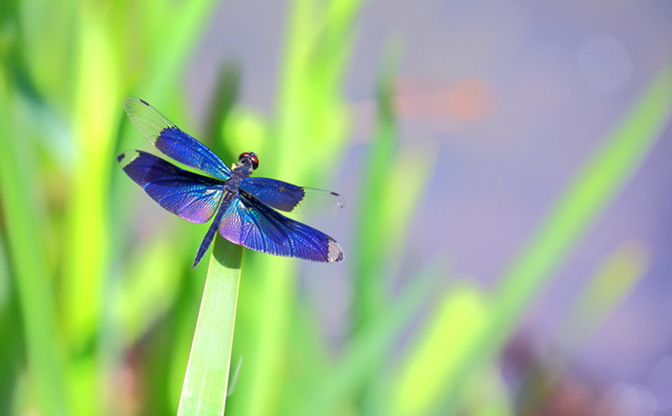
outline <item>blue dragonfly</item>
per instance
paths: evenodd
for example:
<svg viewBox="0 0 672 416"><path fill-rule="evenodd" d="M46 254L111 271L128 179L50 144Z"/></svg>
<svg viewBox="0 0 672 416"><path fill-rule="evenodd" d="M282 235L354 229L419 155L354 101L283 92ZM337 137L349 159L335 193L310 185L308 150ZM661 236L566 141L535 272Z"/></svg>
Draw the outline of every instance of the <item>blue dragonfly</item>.
<svg viewBox="0 0 672 416"><path fill-rule="evenodd" d="M318 230L284 216L277 211L321 213L339 211L345 204L340 194L323 190L298 186L274 179L250 176L259 165L258 157L252 152L241 153L237 162L230 169L207 147L180 129L156 109L142 99L127 96L123 101L123 108L135 127L162 153L181 164L202 171L204 175L185 170L153 154L138 150L127 151L116 157L124 172L163 208L185 220L195 223L205 223L214 218L199 248L192 267L196 267L209 247L217 231L227 240L253 250L276 255L330 263L343 261L344 253L340 245L331 237Z"/></svg>

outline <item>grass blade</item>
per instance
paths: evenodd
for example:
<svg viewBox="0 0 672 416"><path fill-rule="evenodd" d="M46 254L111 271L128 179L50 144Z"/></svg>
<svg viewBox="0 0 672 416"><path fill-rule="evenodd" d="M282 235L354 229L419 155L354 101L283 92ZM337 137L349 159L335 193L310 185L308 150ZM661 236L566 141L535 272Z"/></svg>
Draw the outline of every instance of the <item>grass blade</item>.
<svg viewBox="0 0 672 416"><path fill-rule="evenodd" d="M419 203L435 161L435 151L429 151L416 144L405 148L399 148L394 103L394 69L402 51L400 43L391 43L384 61L377 94L378 116L376 138L369 151L360 194L361 203L356 230L356 246L353 252L353 262L352 279L354 288L352 320L356 332L367 332L369 324L377 319L377 315L385 309L388 300L386 293L390 274L394 273L403 258L404 238L413 214ZM373 369L370 381L364 385L359 402L360 412L370 414L381 414L387 400L381 396L378 386L386 382L381 377L385 363L380 360L378 369ZM399 199L399 189L409 190L405 198Z"/></svg>
<svg viewBox="0 0 672 416"><path fill-rule="evenodd" d="M19 378L18 376L20 365L14 357L19 356L22 352L21 341L24 337L20 323L19 315L18 300L14 293L10 279L10 274L7 263L3 233L0 232L0 337L3 341L0 345L0 414L11 414L11 410L14 406L13 399Z"/></svg>
<svg viewBox="0 0 672 416"><path fill-rule="evenodd" d="M421 272L410 281L405 289L395 301L393 306L388 306L384 313L378 314L375 321L370 323L369 330L358 333L349 343L345 350L343 358L337 363L323 377L324 382L318 384L304 394L304 399L291 414L316 416L336 414L345 407L364 384L369 382L372 372L378 369L380 360L388 354L401 333L409 324L411 320L418 312L422 305L431 302L439 283L439 272L436 265L431 265L425 271Z"/></svg>
<svg viewBox="0 0 672 416"><path fill-rule="evenodd" d="M672 106L672 67L665 67L616 130L559 199L530 242L503 277L501 287L493 305L493 311L490 321L476 339L471 349L461 362L461 366L455 371L446 391L447 408L455 412L466 383L495 353L504 343L525 310L548 281L553 273L576 245L585 232L643 161L670 117Z"/></svg>
<svg viewBox="0 0 672 416"><path fill-rule="evenodd" d="M388 68L392 66L388 64L383 67L386 72L382 75L378 89L378 127L377 136L368 156L360 197L362 201L356 229L359 231L356 239L357 245L353 255L353 269L352 276L355 296L353 300L353 319L356 323L355 330L362 331L385 306L385 258L387 246L377 241L388 241L381 237L387 232L380 213L384 211L381 207L390 169L396 153L398 142L393 104L394 91L392 71Z"/></svg>
<svg viewBox="0 0 672 416"><path fill-rule="evenodd" d="M164 87L179 77L201 33L205 31L207 20L214 15L213 11L219 2L212 0L194 0L196 1L177 2L176 8L171 13L171 30L166 31L164 27L160 27L159 34L155 39L157 43L155 58L151 63L149 73L153 75L148 78L141 90L142 94L160 103L168 94L173 94ZM162 7L166 7L165 2Z"/></svg>
<svg viewBox="0 0 672 416"><path fill-rule="evenodd" d="M217 235L210 262L197 323L178 410L178 415L223 415L225 406L231 359L231 355L239 288L242 256L242 247L234 244Z"/></svg>
<svg viewBox="0 0 672 416"><path fill-rule="evenodd" d="M571 365L566 357L570 358L578 354L586 342L597 333L600 326L610 314L632 291L636 285L645 275L648 268L649 254L645 244L630 241L624 243L603 259L598 269L583 290L577 297L557 331L560 339L570 340L563 350L562 358L555 358L553 365L541 371L537 369L530 369L519 391L526 392L519 400L529 410L535 409L543 413L544 405L558 388Z"/></svg>
<svg viewBox="0 0 672 416"><path fill-rule="evenodd" d="M16 139L25 136L24 126L15 107L10 104L12 97L6 82L9 77L0 67L0 108L4 108L0 115L0 201L2 205L0 209L6 229L7 240L24 329L29 375L37 393L41 412L45 415L69 414L65 382L62 351L54 319L55 315L54 294L51 278L47 269L45 247L41 239L39 209L31 194L33 179L30 173L34 171L25 167L33 165L31 150L25 147L29 141Z"/></svg>
<svg viewBox="0 0 672 416"><path fill-rule="evenodd" d="M465 352L465 348L469 348L474 337L478 335L488 316L488 300L477 287L466 286L456 287L444 294L431 315L431 319L416 338L396 380L392 403L391 413L395 415L411 415L428 414L431 407L443 394L446 376L452 372Z"/></svg>
<svg viewBox="0 0 672 416"><path fill-rule="evenodd" d="M307 186L324 187L320 179L329 173L346 142L345 128L348 124L345 105L340 95L346 68L326 74L322 62L332 62L335 56L346 56L359 1L337 0L326 3L313 0L294 0L289 7L286 39L284 45L276 114L268 136L261 150L255 151L264 161L263 169L264 175ZM236 393L230 402L230 409L236 414L250 416L277 414L286 390L286 368L296 293L296 261L251 253L246 260L246 272L255 279L245 279L241 291L241 319L246 323L236 342L236 349L246 356L246 366L240 376Z"/></svg>
<svg viewBox="0 0 672 416"><path fill-rule="evenodd" d="M119 100L115 74L116 58L110 46L111 41L100 23L91 16L94 12L84 8L80 19L82 35L80 39L82 52L77 62L78 78L73 121L74 138L77 151L76 160L73 166L72 195L67 214L67 246L63 262L64 276L61 293L64 305L64 320L70 351L80 355L95 336L100 323L104 294L103 287L110 255L110 243L108 239L109 197L107 192L113 149L113 134L117 117ZM98 76L107 80L104 85L94 86L99 80Z"/></svg>
<svg viewBox="0 0 672 416"><path fill-rule="evenodd" d="M562 339L573 339L569 347L578 350L591 336L595 334L600 325L623 300L631 294L637 284L644 278L649 267L650 250L642 242L628 241L623 243L603 259L598 269L587 285L577 297L567 316L558 331Z"/></svg>

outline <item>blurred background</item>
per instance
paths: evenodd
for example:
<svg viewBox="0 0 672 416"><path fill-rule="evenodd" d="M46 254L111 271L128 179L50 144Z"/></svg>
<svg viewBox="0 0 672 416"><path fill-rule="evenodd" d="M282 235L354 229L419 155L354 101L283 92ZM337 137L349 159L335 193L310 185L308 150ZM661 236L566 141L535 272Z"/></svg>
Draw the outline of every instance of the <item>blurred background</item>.
<svg viewBox="0 0 672 416"><path fill-rule="evenodd" d="M669 1L565 2L334 1L81 1L7 0L0 7L0 415L176 414L207 265L189 268L207 226L187 223L161 209L116 166L115 155L130 148L156 152L125 118L120 101L128 95L141 97L231 163L241 151L255 151L260 159L259 175L340 192L348 201L341 214L300 218L337 239L345 249L345 262L328 266L245 251L232 364L239 369L227 401L227 415L663 415L672 413L672 237L672 123L672 5Z"/></svg>

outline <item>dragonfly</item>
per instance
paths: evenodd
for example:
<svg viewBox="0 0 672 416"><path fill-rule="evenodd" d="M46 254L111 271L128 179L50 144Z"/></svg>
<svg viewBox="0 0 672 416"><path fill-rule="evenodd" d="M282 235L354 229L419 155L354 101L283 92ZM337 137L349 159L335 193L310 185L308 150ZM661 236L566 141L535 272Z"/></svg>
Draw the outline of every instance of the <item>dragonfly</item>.
<svg viewBox="0 0 672 416"><path fill-rule="evenodd" d="M153 154L139 150L126 151L117 156L117 160L124 172L164 209L192 223L212 222L199 247L192 268L196 267L208 249L217 231L227 240L252 250L275 255L331 263L341 262L344 257L343 249L336 240L321 231L282 215L278 210L286 212L322 213L339 211L345 205L342 196L334 192L295 185L275 179L250 176L259 166L259 159L254 152L243 152L230 168L209 148L183 131L147 102L134 96L123 99L123 108L134 126L162 153L177 162L204 174L184 169Z"/></svg>

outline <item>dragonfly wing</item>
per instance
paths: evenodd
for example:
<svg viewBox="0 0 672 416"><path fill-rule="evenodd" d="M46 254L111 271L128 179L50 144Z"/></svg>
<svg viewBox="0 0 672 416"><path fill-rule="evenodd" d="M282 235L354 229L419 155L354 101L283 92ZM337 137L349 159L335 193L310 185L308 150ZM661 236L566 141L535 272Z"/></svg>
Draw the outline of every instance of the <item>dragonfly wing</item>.
<svg viewBox="0 0 672 416"><path fill-rule="evenodd" d="M220 224L219 231L222 236L235 243L253 250L280 256L292 257L321 262L339 262L343 260L344 254L340 245L331 237L311 227L283 216L242 190L226 210Z"/></svg>
<svg viewBox="0 0 672 416"><path fill-rule="evenodd" d="M210 178L186 171L152 154L140 151L128 151L119 155L117 159L119 163L128 176L145 190L147 194L165 209L188 221L195 223L205 223L211 219L218 206L222 192L221 182Z"/></svg>
<svg viewBox="0 0 672 416"><path fill-rule="evenodd" d="M336 212L343 208L345 204L343 197L334 192L313 188L302 187L274 179L259 177L248 177L243 180L241 184L242 189L262 202L273 208L283 211L289 212L312 213L327 213Z"/></svg>
<svg viewBox="0 0 672 416"><path fill-rule="evenodd" d="M180 129L167 118L152 106L143 100L133 97L128 97L123 100L123 108L134 125L156 148L169 157L179 162L202 171L217 178L224 180L230 176L231 170L210 149Z"/></svg>

